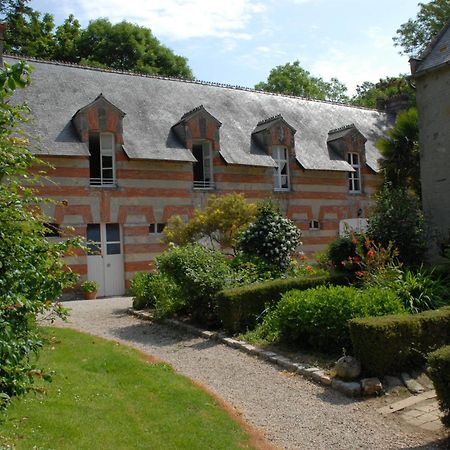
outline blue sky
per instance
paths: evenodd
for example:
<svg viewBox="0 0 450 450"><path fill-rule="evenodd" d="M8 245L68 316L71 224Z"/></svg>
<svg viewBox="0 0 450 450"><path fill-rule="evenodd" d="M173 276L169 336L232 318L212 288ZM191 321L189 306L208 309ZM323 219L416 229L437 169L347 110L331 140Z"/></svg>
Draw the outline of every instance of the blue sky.
<svg viewBox="0 0 450 450"><path fill-rule="evenodd" d="M400 25L416 15L418 11L417 0L185 0L32 0L30 5L39 11L52 12L58 25L72 12L85 27L92 18L107 17L114 23L124 19L150 28L157 38L176 53L187 57L196 79L252 87L258 82L266 80L271 69L278 65L299 60L302 66L313 74L328 80L332 77L336 77L347 85L351 94L357 85L365 81L377 81L382 77L409 72L408 57L399 55L391 40Z"/></svg>

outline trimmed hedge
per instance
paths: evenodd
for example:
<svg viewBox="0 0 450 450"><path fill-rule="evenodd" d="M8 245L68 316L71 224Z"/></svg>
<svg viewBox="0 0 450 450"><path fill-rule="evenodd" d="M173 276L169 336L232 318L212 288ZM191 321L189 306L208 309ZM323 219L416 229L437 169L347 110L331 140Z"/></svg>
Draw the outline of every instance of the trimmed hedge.
<svg viewBox="0 0 450 450"><path fill-rule="evenodd" d="M381 317L354 319L349 322L352 342L355 355L361 362L366 375L381 376L388 373L400 372L408 368L421 365L425 362L426 356L429 352L450 343L450 307L445 307L440 309L427 311L416 315L392 315Z"/></svg>
<svg viewBox="0 0 450 450"><path fill-rule="evenodd" d="M261 335L270 340L283 342L292 347L310 348L326 352L336 352L344 348L349 349L351 345L348 324L349 319L357 317L382 316L388 314L399 314L405 311L403 305L394 291L378 288L359 289L354 287L342 286L320 286L306 291L293 290L284 294L275 309L268 314L259 328Z"/></svg>
<svg viewBox="0 0 450 450"><path fill-rule="evenodd" d="M254 327L258 319L268 307L272 306L278 303L285 292L295 289L300 290L304 290L327 284L340 285L344 285L348 284L348 275L344 274L338 274L334 275L320 276L308 278L292 278L272 280L237 288L227 289L218 293L216 297L218 304L218 314L224 328L228 331L234 333L243 332Z"/></svg>
<svg viewBox="0 0 450 450"><path fill-rule="evenodd" d="M429 354L428 357L429 373L432 380L439 400L440 406L444 414L442 421L446 426L450 427L450 345L441 348Z"/></svg>

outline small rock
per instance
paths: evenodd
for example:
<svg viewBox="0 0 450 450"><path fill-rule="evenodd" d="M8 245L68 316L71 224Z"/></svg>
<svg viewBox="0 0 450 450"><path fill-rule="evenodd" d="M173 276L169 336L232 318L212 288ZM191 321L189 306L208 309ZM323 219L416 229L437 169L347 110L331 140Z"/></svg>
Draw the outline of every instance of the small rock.
<svg viewBox="0 0 450 450"><path fill-rule="evenodd" d="M318 370L311 373L311 378L315 381L324 385L330 386L332 384L332 380L330 376L322 370Z"/></svg>
<svg viewBox="0 0 450 450"><path fill-rule="evenodd" d="M387 393L395 393L399 391L399 390L403 388L403 383L398 377L386 375L383 379L384 388Z"/></svg>
<svg viewBox="0 0 450 450"><path fill-rule="evenodd" d="M343 356L336 362L334 367L336 374L339 378L346 379L352 379L356 378L360 375L361 371L361 366L358 360L351 356Z"/></svg>
<svg viewBox="0 0 450 450"><path fill-rule="evenodd" d="M374 377L372 378L366 378L361 380L361 384L362 390L364 395L370 396L371 395L375 395L379 393L383 390L383 387L381 382L378 378Z"/></svg>
<svg viewBox="0 0 450 450"><path fill-rule="evenodd" d="M405 372L401 373L401 378L408 389L411 393L416 394L421 393L425 391L424 387L415 380L411 378L409 374Z"/></svg>
<svg viewBox="0 0 450 450"><path fill-rule="evenodd" d="M361 387L360 383L356 382L348 382L336 379L333 379L331 384L332 388L337 390L348 396L353 397L357 397L361 395Z"/></svg>

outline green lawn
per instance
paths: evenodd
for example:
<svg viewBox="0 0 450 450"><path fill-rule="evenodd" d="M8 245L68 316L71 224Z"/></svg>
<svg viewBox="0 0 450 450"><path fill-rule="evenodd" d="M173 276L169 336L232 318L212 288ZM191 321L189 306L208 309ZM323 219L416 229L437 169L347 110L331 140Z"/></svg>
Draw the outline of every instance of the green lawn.
<svg viewBox="0 0 450 450"><path fill-rule="evenodd" d="M48 328L44 332L49 341L39 359L40 366L56 370L52 383L41 382L46 394L31 394L19 400L15 399L0 422L0 448L35 449L181 449L235 449L250 448L250 438L230 416L209 395L193 385L189 379L174 373L170 365L147 363L140 353L124 346L70 330Z"/></svg>

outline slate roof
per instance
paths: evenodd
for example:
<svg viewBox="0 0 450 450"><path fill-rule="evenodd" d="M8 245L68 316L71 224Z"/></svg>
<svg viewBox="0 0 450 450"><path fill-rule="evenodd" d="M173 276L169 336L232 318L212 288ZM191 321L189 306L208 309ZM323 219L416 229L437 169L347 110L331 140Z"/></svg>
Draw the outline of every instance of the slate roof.
<svg viewBox="0 0 450 450"><path fill-rule="evenodd" d="M450 63L450 19L447 23L416 62L417 63L413 75L418 76L429 71L433 70Z"/></svg>
<svg viewBox="0 0 450 450"><path fill-rule="evenodd" d="M32 74L32 86L15 94L16 101L27 101L34 114L33 132L39 136L40 152L53 155L89 155L86 144L80 142L71 123L71 118L76 112L90 103L101 93L112 103L126 114L123 120L124 149L129 158L183 161L195 161L191 151L185 148L171 129L184 115L200 105L222 123L220 130L220 152L225 161L230 164L274 167L276 163L250 138L260 120L281 114L284 120L296 130L295 139L296 160L306 169L321 170L352 171L351 166L328 147L327 140L329 131L353 122L366 139L366 158L368 166L377 171L377 160L380 156L375 147L376 140L385 133L389 125L386 115L377 111L327 102L267 93L224 85L194 81L194 82L81 67L62 63L30 60L34 70Z"/></svg>

